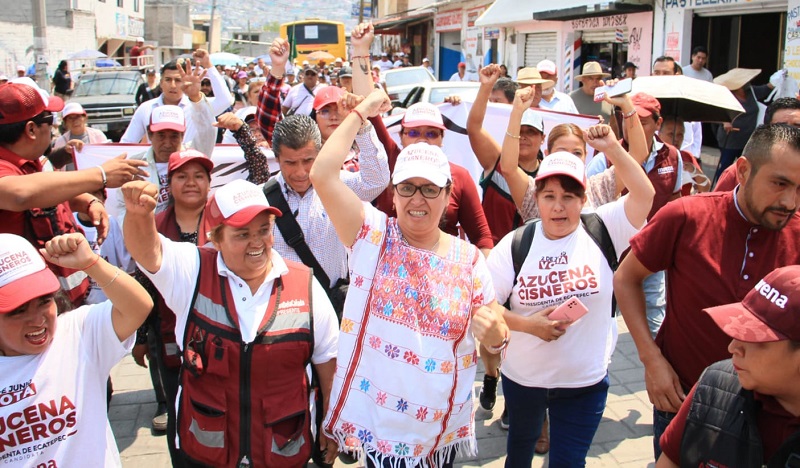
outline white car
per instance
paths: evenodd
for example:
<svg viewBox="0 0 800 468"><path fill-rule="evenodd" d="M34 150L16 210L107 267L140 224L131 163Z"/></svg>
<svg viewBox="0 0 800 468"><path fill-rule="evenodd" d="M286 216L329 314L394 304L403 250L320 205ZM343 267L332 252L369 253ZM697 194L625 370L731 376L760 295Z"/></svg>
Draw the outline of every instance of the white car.
<svg viewBox="0 0 800 468"><path fill-rule="evenodd" d="M381 81L384 85L387 93L391 100L402 102L411 90L417 86L427 83L436 82L436 78L424 67L406 67L402 68L392 69L387 71L381 75Z"/></svg>
<svg viewBox="0 0 800 468"><path fill-rule="evenodd" d="M460 82L439 81L426 83L413 87L408 93L405 99L401 101L393 100L392 103L394 108L392 114L403 111L410 106L419 102L428 102L434 104L438 104L444 102L445 98L454 95L458 95L462 101L474 102L480 86L479 82Z"/></svg>

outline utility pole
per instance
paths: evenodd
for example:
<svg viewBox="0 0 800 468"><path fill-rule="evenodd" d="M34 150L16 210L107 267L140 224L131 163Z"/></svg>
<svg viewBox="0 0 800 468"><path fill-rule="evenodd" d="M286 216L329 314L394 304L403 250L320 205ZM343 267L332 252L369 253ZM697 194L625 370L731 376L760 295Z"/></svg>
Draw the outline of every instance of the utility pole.
<svg viewBox="0 0 800 468"><path fill-rule="evenodd" d="M364 13L364 0L358 0L359 2L359 18L358 22L359 24L363 23Z"/></svg>
<svg viewBox="0 0 800 468"><path fill-rule="evenodd" d="M213 46L214 19L216 6L216 0L212 0L211 15L208 35L209 47L208 46L209 53L215 52L212 50Z"/></svg>
<svg viewBox="0 0 800 468"><path fill-rule="evenodd" d="M46 15L45 0L31 0L32 4L33 18L33 24L35 72L36 73L35 80L39 87L49 92L50 90L50 81L47 75L47 59L45 55L45 51L47 47L46 30Z"/></svg>

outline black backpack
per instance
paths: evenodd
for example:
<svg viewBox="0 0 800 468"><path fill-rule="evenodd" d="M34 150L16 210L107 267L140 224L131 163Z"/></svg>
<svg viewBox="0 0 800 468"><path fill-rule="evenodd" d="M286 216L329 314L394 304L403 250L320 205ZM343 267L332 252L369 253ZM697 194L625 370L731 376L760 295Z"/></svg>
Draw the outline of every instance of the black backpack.
<svg viewBox="0 0 800 468"><path fill-rule="evenodd" d="M616 271L619 264L617 255L614 246L604 222L596 213L586 213L580 215L583 228L600 249L612 271ZM531 247L536 230L536 226L541 219L532 219L514 230L511 248L514 277L512 288L516 284L519 273ZM612 317L616 317L616 300L612 292L612 302L611 313ZM508 301L505 308L509 308Z"/></svg>

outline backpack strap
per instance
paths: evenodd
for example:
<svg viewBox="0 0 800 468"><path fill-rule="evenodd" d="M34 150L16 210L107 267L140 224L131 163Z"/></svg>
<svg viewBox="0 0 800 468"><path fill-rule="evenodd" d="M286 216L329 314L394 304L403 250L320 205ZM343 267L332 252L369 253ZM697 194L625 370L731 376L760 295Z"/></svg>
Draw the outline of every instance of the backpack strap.
<svg viewBox="0 0 800 468"><path fill-rule="evenodd" d="M590 213L581 214L581 221L587 233L600 249L613 273L616 271L619 265L618 257L611 238L603 220L595 212ZM612 290L612 302L611 313L612 317L616 317L616 298Z"/></svg>
<svg viewBox="0 0 800 468"><path fill-rule="evenodd" d="M286 199L284 197L277 179L272 178L264 184L263 191L270 205L276 207L282 212L282 216L275 218L276 225L280 231L283 238L286 242L296 253L304 264L312 269L314 275L328 294L330 287L330 280L320 264L310 249L305 240L304 235L291 210Z"/></svg>

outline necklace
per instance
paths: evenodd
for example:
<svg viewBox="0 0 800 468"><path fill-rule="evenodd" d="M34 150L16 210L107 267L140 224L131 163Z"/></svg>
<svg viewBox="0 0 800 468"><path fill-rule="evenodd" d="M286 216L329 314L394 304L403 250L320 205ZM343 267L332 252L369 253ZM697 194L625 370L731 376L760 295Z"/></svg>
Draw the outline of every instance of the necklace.
<svg viewBox="0 0 800 468"><path fill-rule="evenodd" d="M431 252L436 252L440 242L441 238L441 232L439 233L439 237L435 243L430 248L426 249L412 245L405 237L402 232L403 231L400 231L400 235L403 242L410 246L424 250L433 251Z"/></svg>

